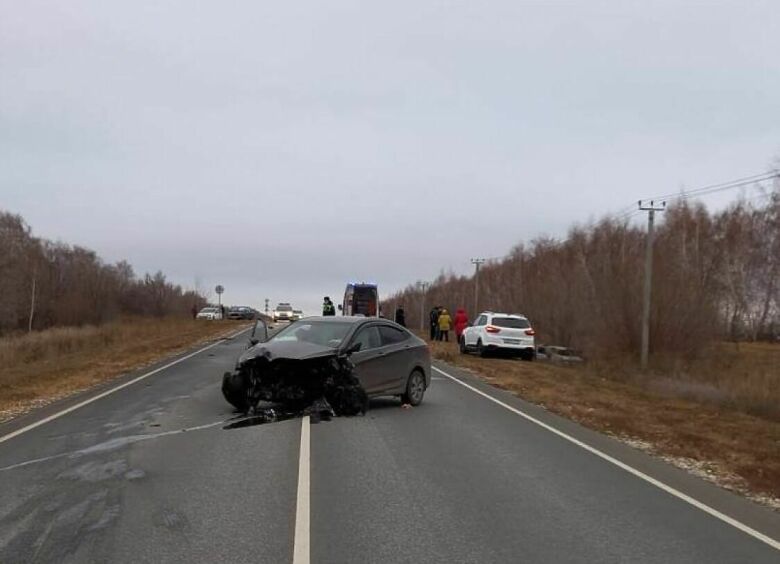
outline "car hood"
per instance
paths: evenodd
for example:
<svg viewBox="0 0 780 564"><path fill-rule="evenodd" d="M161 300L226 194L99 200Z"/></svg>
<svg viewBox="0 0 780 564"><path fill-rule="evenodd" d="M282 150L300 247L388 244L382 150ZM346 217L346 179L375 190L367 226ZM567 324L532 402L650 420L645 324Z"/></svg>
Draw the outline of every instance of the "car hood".
<svg viewBox="0 0 780 564"><path fill-rule="evenodd" d="M239 365L244 362L251 359L263 356L272 361L278 359L301 360L307 360L337 355L337 350L333 348L311 343L300 341L270 341L265 343L261 343L248 349L239 357L238 362Z"/></svg>

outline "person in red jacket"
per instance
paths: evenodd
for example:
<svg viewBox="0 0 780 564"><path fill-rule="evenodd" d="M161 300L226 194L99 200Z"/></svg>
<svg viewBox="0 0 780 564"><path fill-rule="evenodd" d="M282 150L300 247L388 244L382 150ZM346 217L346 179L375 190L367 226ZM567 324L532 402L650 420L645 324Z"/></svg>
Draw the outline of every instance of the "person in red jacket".
<svg viewBox="0 0 780 564"><path fill-rule="evenodd" d="M454 325L455 329L456 341L459 342L462 334L464 330L467 326L469 322L468 317L464 309L458 307L454 320Z"/></svg>

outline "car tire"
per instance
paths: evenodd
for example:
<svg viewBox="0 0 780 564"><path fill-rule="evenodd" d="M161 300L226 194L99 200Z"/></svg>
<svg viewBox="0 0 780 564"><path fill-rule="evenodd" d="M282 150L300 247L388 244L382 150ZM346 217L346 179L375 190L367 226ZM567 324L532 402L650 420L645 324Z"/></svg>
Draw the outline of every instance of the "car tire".
<svg viewBox="0 0 780 564"><path fill-rule="evenodd" d="M477 351L479 355L479 356L483 358L487 356L488 352L486 348L484 347L482 342L480 338L477 343Z"/></svg>
<svg viewBox="0 0 780 564"><path fill-rule="evenodd" d="M462 336L459 340L459 352L462 354L467 354L468 351L465 342L465 337Z"/></svg>
<svg viewBox="0 0 780 564"><path fill-rule="evenodd" d="M416 407L422 403L425 391L425 378L423 374L420 370L414 370L410 375L407 381L405 393L401 397L402 404L408 404Z"/></svg>
<svg viewBox="0 0 780 564"><path fill-rule="evenodd" d="M251 406L248 398L249 382L245 373L237 373L225 372L223 376L222 391L224 398L240 412L246 413Z"/></svg>

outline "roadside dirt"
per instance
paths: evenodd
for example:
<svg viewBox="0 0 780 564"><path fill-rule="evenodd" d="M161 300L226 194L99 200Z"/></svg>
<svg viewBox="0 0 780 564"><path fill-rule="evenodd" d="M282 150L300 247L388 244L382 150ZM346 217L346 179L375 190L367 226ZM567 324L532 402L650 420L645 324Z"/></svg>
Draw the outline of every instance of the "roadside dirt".
<svg viewBox="0 0 780 564"><path fill-rule="evenodd" d="M597 377L583 368L499 358L483 358L458 353L456 345L445 343L430 343L433 357L466 370L497 387L510 391L522 398L591 428L618 438L635 447L664 459L699 476L780 511L780 423L725 408L661 394L636 385Z"/></svg>
<svg viewBox="0 0 780 564"><path fill-rule="evenodd" d="M169 357L239 330L248 324L228 321L195 321L188 319L129 319L98 327L89 327L56 329L0 340L0 423L61 399L78 393Z"/></svg>

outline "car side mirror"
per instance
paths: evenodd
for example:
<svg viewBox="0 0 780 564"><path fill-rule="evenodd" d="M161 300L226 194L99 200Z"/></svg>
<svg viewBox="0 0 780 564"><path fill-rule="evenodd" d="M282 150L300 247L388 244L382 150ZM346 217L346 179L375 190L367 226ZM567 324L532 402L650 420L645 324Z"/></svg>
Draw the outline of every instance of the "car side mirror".
<svg viewBox="0 0 780 564"><path fill-rule="evenodd" d="M356 342L346 349L343 354L346 356L349 356L360 351L362 347L362 343L358 342Z"/></svg>
<svg viewBox="0 0 780 564"><path fill-rule="evenodd" d="M343 307L342 304L338 304L337 307L339 311L343 311Z"/></svg>
<svg viewBox="0 0 780 564"><path fill-rule="evenodd" d="M250 340L250 346L254 346L258 344L260 341L259 339L253 338L251 339Z"/></svg>

